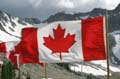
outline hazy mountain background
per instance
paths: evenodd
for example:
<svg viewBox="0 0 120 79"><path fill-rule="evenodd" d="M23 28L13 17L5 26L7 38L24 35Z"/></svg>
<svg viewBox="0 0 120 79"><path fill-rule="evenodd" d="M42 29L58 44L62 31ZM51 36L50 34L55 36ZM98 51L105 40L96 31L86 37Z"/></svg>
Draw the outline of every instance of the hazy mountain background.
<svg viewBox="0 0 120 79"><path fill-rule="evenodd" d="M20 33L22 28L27 27L36 26L40 27L45 24L56 21L62 21L75 20L79 20L83 19L92 18L98 16L104 16L106 11L105 9L97 8L96 8L92 10L92 11L84 13L73 13L63 12L59 12L55 14L50 16L45 20L43 20L43 21L38 18L23 18L15 16L3 11L0 11L0 41L16 41L14 40L20 41L21 34ZM73 79L79 79L81 76L85 79L87 78L88 74L90 74L94 75L93 78L98 79L103 79L104 75L106 75L106 61L92 61L94 62L78 63L73 63L65 64L67 63L59 64L48 64L48 77L52 77L54 79L72 79L73 76ZM109 31L110 53L110 71L112 76L115 77L119 77L120 73L120 66L119 68L120 62L119 54L120 44L119 42L120 38L120 5L119 5L113 10L108 10L109 16ZM30 74L32 79L38 79L44 77L44 67L41 67L37 65L30 64L28 65L21 65L21 77L24 77L28 73ZM83 70L80 69L83 68ZM117 50L119 51L114 51ZM81 73L82 71L82 75ZM23 79L25 78L21 78Z"/></svg>

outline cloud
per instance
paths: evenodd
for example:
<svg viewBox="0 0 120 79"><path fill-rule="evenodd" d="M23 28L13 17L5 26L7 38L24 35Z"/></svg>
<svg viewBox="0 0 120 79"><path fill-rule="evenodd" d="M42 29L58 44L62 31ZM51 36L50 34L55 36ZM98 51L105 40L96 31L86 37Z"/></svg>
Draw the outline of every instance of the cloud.
<svg viewBox="0 0 120 79"><path fill-rule="evenodd" d="M65 11L69 13L70 11L70 13L75 12L86 12L90 11L95 8L99 8L108 9L110 10L115 8L120 2L120 0L0 0L0 9L1 9L11 14L22 17L35 17L42 18L42 19L46 18L52 14L54 14L61 11Z"/></svg>
<svg viewBox="0 0 120 79"><path fill-rule="evenodd" d="M74 5L72 1L68 0L59 0L58 5L58 7L63 8L74 8Z"/></svg>
<svg viewBox="0 0 120 79"><path fill-rule="evenodd" d="M107 0L105 2L105 6L104 4L103 8L106 7L108 9L114 9L119 3L120 5L120 0L109 0L111 1Z"/></svg>

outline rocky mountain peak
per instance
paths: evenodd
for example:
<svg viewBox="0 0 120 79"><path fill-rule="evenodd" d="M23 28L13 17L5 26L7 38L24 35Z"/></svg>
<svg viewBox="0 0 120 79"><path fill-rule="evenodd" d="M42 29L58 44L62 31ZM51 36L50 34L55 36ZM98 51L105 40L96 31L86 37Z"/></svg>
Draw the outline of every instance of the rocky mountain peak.
<svg viewBox="0 0 120 79"><path fill-rule="evenodd" d="M120 11L120 3L115 9L115 11Z"/></svg>

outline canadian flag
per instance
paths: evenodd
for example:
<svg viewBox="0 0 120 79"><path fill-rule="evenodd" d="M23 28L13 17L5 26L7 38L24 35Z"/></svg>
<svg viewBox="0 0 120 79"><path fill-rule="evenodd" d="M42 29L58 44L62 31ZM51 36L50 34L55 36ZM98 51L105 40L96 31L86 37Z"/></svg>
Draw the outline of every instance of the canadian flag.
<svg viewBox="0 0 120 79"><path fill-rule="evenodd" d="M39 60L38 55L36 51L36 48L35 50L33 45L31 48L31 43L27 43L22 41L16 46L16 50L19 54L20 63L23 64L31 63L38 64L41 66L44 66L44 63ZM29 40L30 40L30 39L29 38ZM34 44L35 44L35 43L34 42ZM32 53L32 54L31 55L31 53Z"/></svg>
<svg viewBox="0 0 120 79"><path fill-rule="evenodd" d="M15 42L13 42L9 42L5 43L5 42L0 43L0 52L4 53L6 56L10 61L11 62L15 65L16 68L18 68L17 56L14 55L18 53L16 52L15 48L18 43L18 42L13 41Z"/></svg>
<svg viewBox="0 0 120 79"><path fill-rule="evenodd" d="M0 52L4 53L6 56L10 61L11 62L15 65L16 68L19 68L19 64L35 63L41 65L39 66L44 66L44 64L40 62L33 59L32 56L28 55L28 56L24 58L24 56L23 56L19 53L23 51L19 51L18 52L18 47L19 49L20 50L22 50L22 48L20 48L19 47L19 42L15 41L11 41L9 42L4 42L0 43ZM24 50L25 49L23 49L23 50ZM23 61L20 61L21 60Z"/></svg>
<svg viewBox="0 0 120 79"><path fill-rule="evenodd" d="M86 61L97 60L101 60L106 59L105 48L105 29L104 25L105 25L104 17L96 17L98 18L93 18L84 20L74 21L60 21L51 23L41 28L24 28L22 31L22 39L20 44L19 45L19 46L24 48L23 52L21 52L22 56L27 56L29 55L35 57L37 62L37 59L44 62L75 62Z"/></svg>

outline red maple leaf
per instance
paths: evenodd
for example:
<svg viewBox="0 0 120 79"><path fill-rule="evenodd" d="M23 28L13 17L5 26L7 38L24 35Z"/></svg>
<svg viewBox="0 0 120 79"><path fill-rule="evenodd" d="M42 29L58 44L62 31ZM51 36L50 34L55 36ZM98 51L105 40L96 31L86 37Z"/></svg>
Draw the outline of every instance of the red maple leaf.
<svg viewBox="0 0 120 79"><path fill-rule="evenodd" d="M52 54L59 53L60 53L60 60L62 60L62 53L69 53L68 49L75 43L75 34L71 35L68 33L66 37L64 37L65 31L65 29L62 29L60 24L58 24L57 29L53 29L54 37L53 39L50 35L47 37L45 37L43 38L45 42L43 44L48 48L51 50L52 50Z"/></svg>

